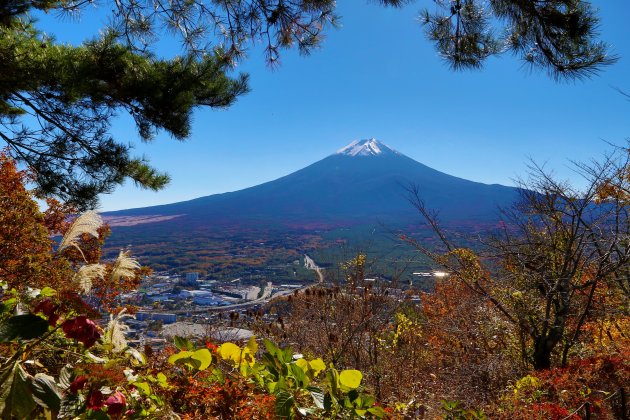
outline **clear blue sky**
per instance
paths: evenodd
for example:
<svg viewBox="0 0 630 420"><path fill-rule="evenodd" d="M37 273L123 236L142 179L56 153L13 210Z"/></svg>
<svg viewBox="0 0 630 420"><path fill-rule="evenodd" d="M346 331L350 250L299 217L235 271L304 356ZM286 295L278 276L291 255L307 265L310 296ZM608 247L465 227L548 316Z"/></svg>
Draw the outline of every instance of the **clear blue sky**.
<svg viewBox="0 0 630 420"><path fill-rule="evenodd" d="M112 130L120 138L127 138L136 145L136 152L147 156L153 164L171 175L172 183L160 192L143 191L130 184L101 199L103 211L173 202L244 188L283 176L325 157L355 139L374 137L414 159L443 172L483 183L513 184L513 179L524 174L529 157L545 165L564 178L571 178L570 160L586 160L600 156L610 148L605 141L621 144L630 136L630 103L614 89L630 90L630 10L626 0L594 0L602 16L601 34L620 58L619 62L590 80L558 84L541 72L529 73L518 59L508 55L489 61L481 71L452 72L440 59L416 19L420 7L433 5L429 0L424 0L403 9L385 9L371 2L340 2L341 29L329 31L322 48L305 58L292 51L283 55L281 67L273 72L265 64L262 54L254 49L237 70L250 73L252 91L226 111L200 109L195 112L193 134L187 142L180 143L162 134L150 145L140 143L130 122L122 117ZM93 33L106 20L98 13L90 12L79 22L43 20L44 27L55 34L59 41L76 43Z"/></svg>

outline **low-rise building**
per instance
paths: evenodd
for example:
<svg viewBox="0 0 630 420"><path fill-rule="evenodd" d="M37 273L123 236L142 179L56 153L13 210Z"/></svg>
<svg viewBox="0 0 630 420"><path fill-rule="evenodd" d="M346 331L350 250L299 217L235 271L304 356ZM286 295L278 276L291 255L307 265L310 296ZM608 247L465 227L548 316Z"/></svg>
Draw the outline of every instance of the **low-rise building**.
<svg viewBox="0 0 630 420"><path fill-rule="evenodd" d="M136 314L136 319L142 321L161 321L166 324L173 323L177 321L177 315L172 313L148 312L141 311Z"/></svg>

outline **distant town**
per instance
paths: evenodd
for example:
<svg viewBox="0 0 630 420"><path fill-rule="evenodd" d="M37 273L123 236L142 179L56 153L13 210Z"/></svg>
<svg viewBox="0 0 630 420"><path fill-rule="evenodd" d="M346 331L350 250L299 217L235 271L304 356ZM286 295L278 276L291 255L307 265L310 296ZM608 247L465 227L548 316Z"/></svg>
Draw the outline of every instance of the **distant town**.
<svg viewBox="0 0 630 420"><path fill-rule="evenodd" d="M253 313L259 314L266 322L274 320L276 316L260 309L273 299L288 296L324 283L324 270L315 263L307 254L302 259L296 260L290 264L314 272L312 278L293 283L276 283L271 280L263 280L257 285L252 285L251 280L244 281L241 277L228 281L221 281L201 276L196 272L174 273L168 271L156 272L146 277L142 282L138 290L120 296L121 304L138 307L138 311L132 316L125 318L127 339L131 346L140 347L147 345L160 349L175 336L191 336L201 338L212 338L218 341L247 339L253 334L250 330L230 326L229 319L236 316L242 319ZM434 278L448 276L443 272L422 271L412 273L417 278ZM400 285L387 288L390 296L399 296L402 300L408 287ZM388 282L387 279L365 278L366 283ZM228 312L232 317L225 317Z"/></svg>

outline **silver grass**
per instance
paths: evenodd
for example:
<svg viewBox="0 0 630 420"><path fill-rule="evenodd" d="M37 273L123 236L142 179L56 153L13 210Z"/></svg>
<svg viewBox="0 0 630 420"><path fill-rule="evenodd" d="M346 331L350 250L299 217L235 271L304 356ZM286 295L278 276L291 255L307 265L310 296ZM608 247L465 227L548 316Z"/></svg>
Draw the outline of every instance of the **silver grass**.
<svg viewBox="0 0 630 420"><path fill-rule="evenodd" d="M129 326L123 323L122 319L134 316L125 313L127 309L124 309L115 316L111 314L105 334L105 341L110 343L113 347L113 352L120 352L126 349L128 344L124 334L129 330Z"/></svg>
<svg viewBox="0 0 630 420"><path fill-rule="evenodd" d="M58 248L58 252L64 249L72 246L78 249L83 256L83 253L78 245L79 240L83 234L87 234L97 238L99 237L98 229L104 224L100 216L95 211L87 211L79 216L72 224L70 228L64 236Z"/></svg>
<svg viewBox="0 0 630 420"><path fill-rule="evenodd" d="M114 264L111 275L111 279L115 282L119 281L122 278L127 278L135 276L135 272L140 266L136 259L130 257L128 251L120 251L119 255Z"/></svg>
<svg viewBox="0 0 630 420"><path fill-rule="evenodd" d="M103 279L106 271L106 266L102 264L88 264L81 267L75 274L72 281L78 284L84 294L89 294L91 290L93 284L95 280L99 279Z"/></svg>
<svg viewBox="0 0 630 420"><path fill-rule="evenodd" d="M97 363L101 363L103 364L107 362L107 360L98 356L97 356L90 352L87 352L86 355L89 358L94 362Z"/></svg>

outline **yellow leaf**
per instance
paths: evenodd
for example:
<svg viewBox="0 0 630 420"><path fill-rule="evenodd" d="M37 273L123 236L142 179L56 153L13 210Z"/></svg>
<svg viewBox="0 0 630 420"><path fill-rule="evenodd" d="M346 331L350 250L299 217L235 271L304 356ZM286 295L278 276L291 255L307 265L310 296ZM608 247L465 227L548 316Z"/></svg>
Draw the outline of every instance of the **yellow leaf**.
<svg viewBox="0 0 630 420"><path fill-rule="evenodd" d="M306 373L309 367L309 364L305 359L301 358L297 360L296 360L295 364L299 367Z"/></svg>
<svg viewBox="0 0 630 420"><path fill-rule="evenodd" d="M191 359L196 360L200 363L198 370L205 370L211 365L212 357L210 352L207 348L203 348L196 351L191 355Z"/></svg>
<svg viewBox="0 0 630 420"><path fill-rule="evenodd" d="M229 342L227 342L222 344L219 348L219 353L221 357L225 360L232 360L237 363L240 362L241 356L241 348L234 344Z"/></svg>
<svg viewBox="0 0 630 420"><path fill-rule="evenodd" d="M168 362L172 364L175 364L178 360L183 359L189 358L193 353L189 351L182 351L180 352L172 355L168 358Z"/></svg>
<svg viewBox="0 0 630 420"><path fill-rule="evenodd" d="M313 376L315 377L322 371L326 368L325 364L321 358L319 358L313 360L309 362L309 366L310 368L313 372Z"/></svg>
<svg viewBox="0 0 630 420"><path fill-rule="evenodd" d="M246 348L250 350L251 354L254 355L257 353L258 349L258 345L256 341L256 337L255 336L251 336L247 344Z"/></svg>
<svg viewBox="0 0 630 420"><path fill-rule="evenodd" d="M362 373L357 370L345 370L340 373L339 378L340 384L345 387L351 390L358 388L361 382L362 378Z"/></svg>

